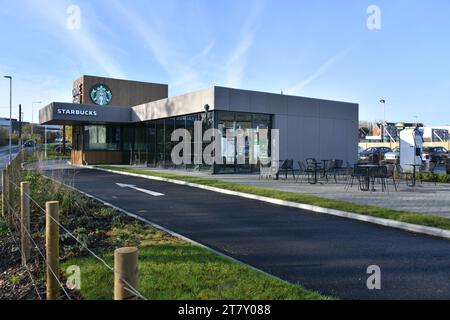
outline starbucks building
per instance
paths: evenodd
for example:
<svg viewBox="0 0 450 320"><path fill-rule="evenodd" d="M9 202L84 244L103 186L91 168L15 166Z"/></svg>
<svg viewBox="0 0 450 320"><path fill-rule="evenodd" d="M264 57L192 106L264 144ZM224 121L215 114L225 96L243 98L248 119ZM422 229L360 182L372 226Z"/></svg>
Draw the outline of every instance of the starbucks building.
<svg viewBox="0 0 450 320"><path fill-rule="evenodd" d="M358 138L358 104L236 89L216 86L172 97L168 96L168 85L88 76L84 76L74 81L72 91L73 99L72 103L54 102L40 110L40 122L44 125L59 125L72 127L72 163L80 165L105 164L131 164L170 168L209 170L214 173L250 172L258 170L259 166L246 161L243 165L236 161L238 156L248 158L249 154L248 145L240 155L235 142L224 136L226 148L223 155L226 160L224 164L206 165L176 165L171 162L171 151L177 143L172 141L171 136L175 129L186 129L194 136L194 122L201 122L204 131L210 128L219 128L225 131L242 130L268 131L279 128L279 159L291 159L304 161L308 158L323 159L339 159L353 163L357 161ZM260 150L269 149L267 139L261 139L257 141ZM203 148L211 142L203 142Z"/></svg>

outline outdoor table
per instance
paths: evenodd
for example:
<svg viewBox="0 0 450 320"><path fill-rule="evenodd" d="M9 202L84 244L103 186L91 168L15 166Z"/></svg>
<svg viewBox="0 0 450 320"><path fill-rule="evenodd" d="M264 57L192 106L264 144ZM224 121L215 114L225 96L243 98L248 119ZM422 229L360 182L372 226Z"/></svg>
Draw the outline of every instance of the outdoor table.
<svg viewBox="0 0 450 320"><path fill-rule="evenodd" d="M416 186L416 174L417 170L416 168L423 166L420 164L408 164L408 165L413 167L412 182L407 186L414 187Z"/></svg>
<svg viewBox="0 0 450 320"><path fill-rule="evenodd" d="M316 162L312 163L313 167L314 166L313 178L312 182L310 177L308 174L308 180L309 184L310 184L314 185L318 183L318 181L317 174L319 169L321 169L320 163Z"/></svg>
<svg viewBox="0 0 450 320"><path fill-rule="evenodd" d="M370 175L371 169L375 168L379 168L379 165L375 165L368 164L364 165L360 165L357 167L367 169L367 174L365 177L365 188L362 188L361 186L361 191L376 191L376 190L373 185L372 189L370 189Z"/></svg>

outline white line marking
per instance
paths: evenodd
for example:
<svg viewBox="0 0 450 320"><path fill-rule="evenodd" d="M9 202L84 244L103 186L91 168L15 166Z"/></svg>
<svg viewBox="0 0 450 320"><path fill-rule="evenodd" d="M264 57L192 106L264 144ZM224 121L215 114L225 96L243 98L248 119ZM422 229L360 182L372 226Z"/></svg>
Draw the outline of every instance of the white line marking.
<svg viewBox="0 0 450 320"><path fill-rule="evenodd" d="M122 188L128 188L133 189L137 191L145 193L149 195L151 195L157 197L164 196L164 194L141 188L135 187L137 186L133 185L126 184L117 183L115 184Z"/></svg>

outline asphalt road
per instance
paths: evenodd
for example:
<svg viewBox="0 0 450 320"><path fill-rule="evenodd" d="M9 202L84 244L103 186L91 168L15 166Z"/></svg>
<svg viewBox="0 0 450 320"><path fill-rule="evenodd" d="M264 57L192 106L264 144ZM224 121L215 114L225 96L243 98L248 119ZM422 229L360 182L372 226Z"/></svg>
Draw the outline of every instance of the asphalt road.
<svg viewBox="0 0 450 320"><path fill-rule="evenodd" d="M0 169L4 169L8 163L9 161L9 146L4 146L0 148ZM12 158L14 158L15 154L19 152L19 146L15 145L13 145L11 149L12 153Z"/></svg>
<svg viewBox="0 0 450 320"><path fill-rule="evenodd" d="M256 201L173 184L85 169L64 171L64 178L77 188L108 202L246 263L293 283L298 283L309 289L344 299L450 299L450 241L411 233L370 224ZM381 269L381 290L367 290L367 268L371 265L378 265ZM156 196L127 187L120 187L115 183L128 184L165 195ZM63 172L51 172L54 176L62 178Z"/></svg>

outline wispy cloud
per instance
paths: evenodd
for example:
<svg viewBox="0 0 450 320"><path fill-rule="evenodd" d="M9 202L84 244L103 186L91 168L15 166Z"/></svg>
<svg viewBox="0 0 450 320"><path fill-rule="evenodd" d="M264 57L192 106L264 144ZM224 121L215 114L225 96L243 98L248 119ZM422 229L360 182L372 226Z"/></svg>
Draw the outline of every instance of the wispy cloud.
<svg viewBox="0 0 450 320"><path fill-rule="evenodd" d="M306 87L312 83L330 70L333 66L344 58L350 53L350 49L346 49L333 56L315 70L310 76L296 84L295 84L286 90L286 93L291 94L297 94L300 92Z"/></svg>
<svg viewBox="0 0 450 320"><path fill-rule="evenodd" d="M164 24L152 19L145 19L129 5L125 6L119 1L111 1L111 3L122 15L127 20L127 25L143 42L159 64L171 79L171 87L175 87L179 90L187 90L197 88L205 85L199 74L200 72L198 66L208 56L215 45L215 40L212 40L196 54L190 57L186 57L186 51L176 47L176 41L170 41L171 37L164 36L164 31L160 26Z"/></svg>
<svg viewBox="0 0 450 320"><path fill-rule="evenodd" d="M245 70L248 62L248 54L253 45L254 41L260 22L261 15L264 5L264 1L254 1L252 4L251 10L246 20L243 25L240 33L240 37L226 64L226 68L225 72L226 76L226 85L233 87L240 87L245 74Z"/></svg>
<svg viewBox="0 0 450 320"><path fill-rule="evenodd" d="M49 33L53 34L61 43L69 46L73 46L76 56L83 57L75 62L89 66L95 65L96 69L95 72L101 72L110 77L124 78L125 74L114 59L109 53L110 50L105 50L101 44L104 43L98 34L97 36L94 31L89 29L90 26L95 26L99 22L95 19L89 19L88 12L90 11L85 3L81 8L82 28L78 30L69 30L66 28L67 14L66 9L72 4L65 1L35 1L31 0L27 2L27 6L33 10L33 14L41 16L49 25Z"/></svg>

